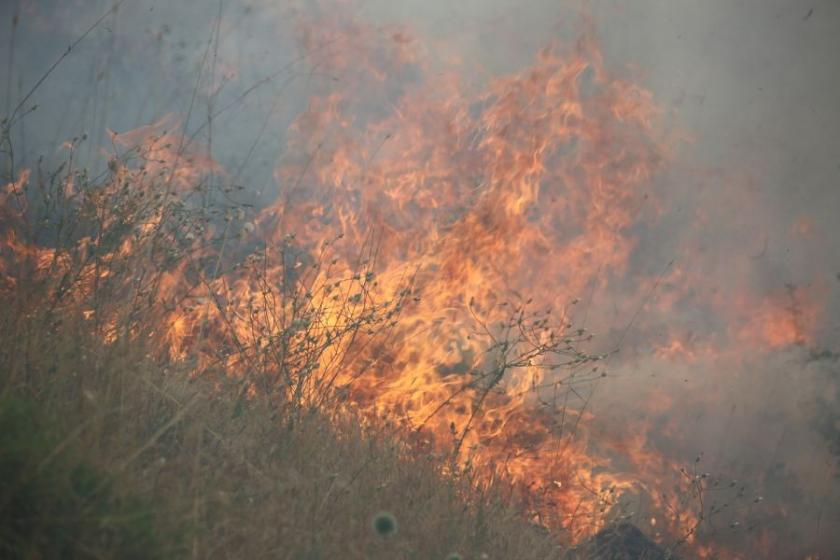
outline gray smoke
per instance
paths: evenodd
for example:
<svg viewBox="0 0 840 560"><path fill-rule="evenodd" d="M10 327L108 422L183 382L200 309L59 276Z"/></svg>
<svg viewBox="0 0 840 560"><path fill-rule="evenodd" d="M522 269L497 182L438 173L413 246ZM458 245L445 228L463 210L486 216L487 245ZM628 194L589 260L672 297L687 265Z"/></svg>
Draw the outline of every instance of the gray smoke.
<svg viewBox="0 0 840 560"><path fill-rule="evenodd" d="M831 528L840 525L840 346L840 163L840 4L832 0L678 0L597 0L559 3L546 0L372 1L355 3L339 2L353 16L376 25L400 24L456 52L462 64L488 76L515 72L531 63L537 50L552 42L571 43L584 32L594 34L610 72L651 90L668 126L691 140L675 144L676 158L650 188L666 196L667 210L655 223L627 233L636 240L627 281L583 296L590 312L587 318L605 349L622 341L622 352L612 366L612 378L598 386L591 404L604 439L622 439L622 430L638 421L653 425L647 445L689 465L702 452L704 469L761 489L764 504L783 503L788 517L765 513L758 504L738 511L775 538L779 557L840 557L840 539ZM255 200L276 189L272 172L283 149L287 127L305 106L309 91L336 77L322 73L299 46L296 7L290 3L245 0L201 1L127 0L80 41L20 110L28 113L12 130L16 168L35 166L40 155L49 163L62 160L61 142L88 134L79 155L82 165L103 166L101 147L110 145L106 130L125 131L175 113L196 138L211 145L215 157L253 190ZM10 114L52 63L113 4L109 1L5 0L0 5L0 112ZM756 349L743 344L728 327L734 320L745 330L761 330L761 301L780 301L806 334L795 343ZM644 301L625 301L635 277L655 278L672 259L692 287L687 294L667 279ZM678 331L695 356L667 359L653 351ZM746 547L751 537L721 530L720 541ZM806 308L818 312L812 324L794 318ZM657 310L657 303L673 294L676 300L667 312ZM641 406L654 398L668 406Z"/></svg>

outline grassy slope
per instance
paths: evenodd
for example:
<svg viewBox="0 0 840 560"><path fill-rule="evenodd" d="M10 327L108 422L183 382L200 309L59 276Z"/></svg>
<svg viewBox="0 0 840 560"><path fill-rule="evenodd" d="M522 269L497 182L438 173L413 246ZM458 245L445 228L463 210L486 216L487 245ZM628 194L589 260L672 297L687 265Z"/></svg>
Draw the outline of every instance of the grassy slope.
<svg viewBox="0 0 840 560"><path fill-rule="evenodd" d="M296 417L270 408L258 398L242 399L236 381L188 382L178 371L164 371L146 361L140 348L106 346L84 338L77 324L52 331L40 325L15 322L16 330L5 329L0 340L2 396L0 400L0 524L0 556L39 558L64 557L118 558L147 557L238 558L445 558L455 551L465 558L557 559L562 553L545 533L523 520L512 506L503 505L498 491L463 493L466 483L442 478L432 458L409 458L386 428L365 431L349 418L329 421L315 413L302 412ZM372 517L379 511L391 511L399 523L396 533L385 538L372 530Z"/></svg>

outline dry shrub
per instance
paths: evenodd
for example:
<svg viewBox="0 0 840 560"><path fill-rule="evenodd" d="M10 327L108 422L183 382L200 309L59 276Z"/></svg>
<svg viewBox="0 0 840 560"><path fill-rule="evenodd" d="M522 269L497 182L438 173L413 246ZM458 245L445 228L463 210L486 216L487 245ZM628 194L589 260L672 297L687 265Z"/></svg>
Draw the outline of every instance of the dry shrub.
<svg viewBox="0 0 840 560"><path fill-rule="evenodd" d="M297 246L292 236L283 240L271 267L267 248L232 249L232 224L243 219L237 208L194 202L196 175L183 185L164 133L111 161L104 177L91 178L68 162L56 172L11 180L2 192L2 238L0 304L9 311L0 318L0 418L4 427L0 468L4 475L0 504L4 521L1 546L10 557L120 557L445 558L455 550L469 558L558 558L561 549L545 532L522 518L508 488L491 484L478 489L466 472L440 476L446 466L439 455L420 456L401 442L399 428L371 417L362 422L342 401L342 390L353 380L338 376L355 345L372 344L397 322L408 287L385 299L375 297L372 248L360 247L358 264L334 270L328 242L317 248ZM230 296L219 274L228 261L226 251L244 251L226 278L253 284L255 296L244 302ZM374 515L389 511L400 528L385 538L370 528Z"/></svg>

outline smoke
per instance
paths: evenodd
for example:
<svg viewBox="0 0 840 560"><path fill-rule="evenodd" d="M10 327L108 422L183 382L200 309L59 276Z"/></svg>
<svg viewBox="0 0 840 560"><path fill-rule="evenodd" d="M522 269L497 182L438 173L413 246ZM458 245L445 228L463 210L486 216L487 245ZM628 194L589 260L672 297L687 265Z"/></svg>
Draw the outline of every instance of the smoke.
<svg viewBox="0 0 840 560"><path fill-rule="evenodd" d="M87 134L81 163L102 168L110 130L124 132L173 114L258 201L270 200L278 188L276 168L286 146L289 127L308 106L310 95L328 86L355 87L319 63L319 57L345 47L308 34L305 21L353 16L389 40L406 35L418 51L434 50L441 73L455 68L474 89L528 66L546 44L573 45L583 36L597 44L609 73L652 92L661 134L672 139L668 163L637 199L639 220L620 234L633 241L624 271L604 270L604 277L587 283L576 318L596 333L593 351L621 350L610 360L609 377L591 387L587 397L603 447L614 447L617 464L628 447L657 451L677 463L690 464L702 453L702 470L746 486L737 515L750 530L718 527L715 539L737 548L771 542L777 556L839 555L840 543L830 529L840 523L838 464L840 449L840 347L840 243L836 215L840 207L840 68L835 59L840 49L840 5L830 0L807 2L753 0L735 3L641 0L575 2L560 6L548 1L335 2L342 9L245 0L218 2L126 1L68 55L22 109L38 104L12 131L17 168L34 167L39 156L58 162L63 141ZM0 46L0 81L6 115L50 66L112 4L18 0L0 5L0 22L10 31ZM397 84L413 80L408 72L392 81ZM629 461L627 469L652 468Z"/></svg>

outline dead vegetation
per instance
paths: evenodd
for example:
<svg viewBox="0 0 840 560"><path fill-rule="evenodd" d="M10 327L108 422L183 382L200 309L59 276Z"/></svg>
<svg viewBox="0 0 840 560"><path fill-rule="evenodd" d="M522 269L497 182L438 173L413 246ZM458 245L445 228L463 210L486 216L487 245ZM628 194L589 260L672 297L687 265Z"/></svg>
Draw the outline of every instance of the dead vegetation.
<svg viewBox="0 0 840 560"><path fill-rule="evenodd" d="M293 418L261 397L238 400L237 381L189 381L177 371L165 371L148 360L139 345L104 345L78 331L78 324L69 323L47 336L20 338L21 332L3 332L2 464L2 555L21 558L80 557L101 558L162 557L227 558L442 558L455 551L466 558L559 558L558 545L541 530L522 519L514 504L504 502L501 488L476 494L457 479L441 479L437 463L407 454L386 426L362 428L352 417L327 419L312 408ZM373 517L380 511L392 512L399 529L383 538L372 529ZM25 360L10 364L10 350L24 353Z"/></svg>
<svg viewBox="0 0 840 560"><path fill-rule="evenodd" d="M501 382L518 368L570 369L579 383L607 375L578 345L592 335L521 303L506 309L498 326L486 325L477 306L469 304L487 354L455 373L466 379L416 428L391 415L356 414L360 398L349 397L362 375L372 389L388 344L407 304L418 299L410 272L387 289L377 284L377 239L346 247L339 238L297 240L293 231L255 242L253 212L235 200L235 187L213 176L220 170L164 121L134 137L110 139L116 149L101 176L77 166L73 156L84 137L66 143L67 160L52 171L15 169L9 131L16 117L4 123L4 149L9 161L0 200L0 306L8 312L0 320L0 472L2 478L0 551L11 557L176 558L569 558L559 540L522 513L556 509L549 496L564 486L553 479L540 500L522 504L526 479L516 488L485 463L481 479L470 458L479 445L475 434L487 404L513 408ZM563 521L570 533L581 534L581 526L603 526L617 504L615 486L586 489L595 508ZM466 409L470 410L461 426L450 422L451 441L413 445L427 422L446 407ZM539 461L539 442L554 434L553 418L526 414L511 417L525 425L520 456ZM599 544L606 538L613 550L640 543L635 533L623 544L601 534L583 552L604 558ZM559 432L569 438L564 403Z"/></svg>
<svg viewBox="0 0 840 560"><path fill-rule="evenodd" d="M70 159L54 173L22 174L7 183L2 194L2 323L0 327L1 517L0 545L4 556L26 558L82 557L301 558L553 558L562 552L544 530L524 520L508 487L492 485L479 489L467 473L441 477L445 462L438 454L420 455L400 442L399 427L367 417L363 423L342 402L334 384L353 339L373 340L396 321L406 290L384 303L373 302L368 286L374 275L364 267L333 281L280 266L280 277L266 277L266 250L243 257L240 277L259 283L261 302L230 299L217 273L237 209L194 205L180 182L196 178L176 175L159 138L110 162L106 176L92 179ZM176 330L179 313L200 319L183 346L174 346L161 321ZM382 511L394 519L392 530L378 532L372 524ZM281 243L280 262L288 261L294 239ZM321 253L311 269L327 258ZM170 284L176 269L180 282ZM241 320L248 329L233 328Z"/></svg>

